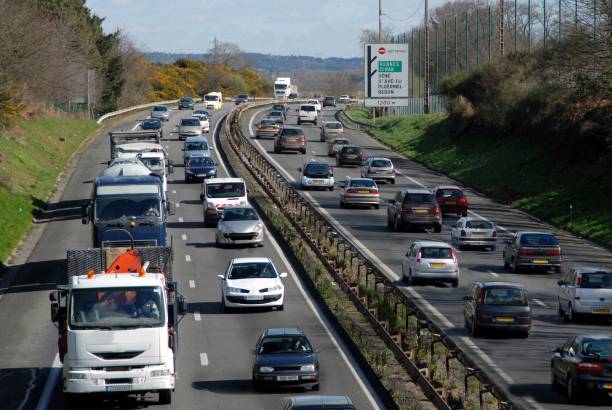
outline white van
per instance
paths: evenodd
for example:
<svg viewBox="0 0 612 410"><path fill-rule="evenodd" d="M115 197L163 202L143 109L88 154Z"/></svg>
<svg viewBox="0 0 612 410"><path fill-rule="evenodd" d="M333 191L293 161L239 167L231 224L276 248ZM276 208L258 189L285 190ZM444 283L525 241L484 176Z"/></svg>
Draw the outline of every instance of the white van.
<svg viewBox="0 0 612 410"><path fill-rule="evenodd" d="M246 184L242 178L211 178L203 181L202 186L202 192L200 196L203 203L203 212L204 224L208 226L216 224L221 218L225 207L236 206L243 206L248 204Z"/></svg>
<svg viewBox="0 0 612 410"><path fill-rule="evenodd" d="M318 119L318 115L316 106L312 104L302 104L298 111L298 117L297 124L300 125L304 122L311 122L315 125L317 125Z"/></svg>

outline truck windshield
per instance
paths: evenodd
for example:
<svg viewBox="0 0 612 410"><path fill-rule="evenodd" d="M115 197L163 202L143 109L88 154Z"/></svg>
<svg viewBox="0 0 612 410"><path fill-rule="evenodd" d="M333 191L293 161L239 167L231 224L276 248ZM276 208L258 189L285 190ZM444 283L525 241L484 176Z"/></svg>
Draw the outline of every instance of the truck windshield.
<svg viewBox="0 0 612 410"><path fill-rule="evenodd" d="M286 90L287 88L287 84L275 84L275 89L278 90Z"/></svg>
<svg viewBox="0 0 612 410"><path fill-rule="evenodd" d="M163 326L165 312L162 295L162 287L144 287L99 288L91 289L76 289L71 292L70 309L70 325L73 329L108 328L126 328L147 326Z"/></svg>
<svg viewBox="0 0 612 410"><path fill-rule="evenodd" d="M124 195L120 197L116 196L98 196L95 203L96 217L97 221L108 221L125 218L139 218L160 217L161 203L159 197L155 197L139 195Z"/></svg>
<svg viewBox="0 0 612 410"><path fill-rule="evenodd" d="M206 96L205 97L205 101L210 101L214 102L219 101L219 97L217 96L212 96L208 95Z"/></svg>
<svg viewBox="0 0 612 410"><path fill-rule="evenodd" d="M245 188L244 183L240 182L235 182L233 183L218 183L206 184L206 191L207 197L212 198L222 198L237 197L241 197L245 195Z"/></svg>

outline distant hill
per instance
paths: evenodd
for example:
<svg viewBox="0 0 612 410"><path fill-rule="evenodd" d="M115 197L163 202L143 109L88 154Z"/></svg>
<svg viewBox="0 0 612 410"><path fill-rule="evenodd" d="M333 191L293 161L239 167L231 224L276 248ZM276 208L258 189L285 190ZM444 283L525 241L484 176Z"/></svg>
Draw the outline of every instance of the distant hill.
<svg viewBox="0 0 612 410"><path fill-rule="evenodd" d="M255 68L262 72L277 73L289 73L299 69L314 70L339 71L361 69L362 58L358 57L352 58L322 58L296 55L284 56L256 53L244 52L243 56L245 60L250 61ZM186 58L203 61L207 62L210 58L210 54L190 54L172 53L151 52L144 53L147 60L154 63L171 63L180 58Z"/></svg>

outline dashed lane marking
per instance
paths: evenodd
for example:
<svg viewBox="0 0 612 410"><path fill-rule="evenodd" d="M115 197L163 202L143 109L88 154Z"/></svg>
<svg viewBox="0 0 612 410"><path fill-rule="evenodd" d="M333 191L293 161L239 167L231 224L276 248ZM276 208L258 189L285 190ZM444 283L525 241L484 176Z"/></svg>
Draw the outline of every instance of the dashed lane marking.
<svg viewBox="0 0 612 410"><path fill-rule="evenodd" d="M198 322L201 321L201 317L200 312L196 311L194 313L194 320Z"/></svg>
<svg viewBox="0 0 612 410"><path fill-rule="evenodd" d="M500 275L490 270L487 270L487 274L488 273L497 278L501 276Z"/></svg>
<svg viewBox="0 0 612 410"><path fill-rule="evenodd" d="M205 353L200 353L200 358L201 366L208 366L209 363L207 354Z"/></svg>
<svg viewBox="0 0 612 410"><path fill-rule="evenodd" d="M178 220L179 223L183 223L184 221L185 220L181 217L179 217Z"/></svg>
<svg viewBox="0 0 612 410"><path fill-rule="evenodd" d="M189 286L190 288L194 288L196 287L195 282L194 280L189 280Z"/></svg>
<svg viewBox="0 0 612 410"><path fill-rule="evenodd" d="M187 236L186 234L182 234L181 237L181 238L183 241L187 241Z"/></svg>
<svg viewBox="0 0 612 410"><path fill-rule="evenodd" d="M191 262L191 256L189 255L185 255L185 258L186 262Z"/></svg>
<svg viewBox="0 0 612 410"><path fill-rule="evenodd" d="M541 300L534 298L531 300L538 305L542 307L547 307L547 305L543 302Z"/></svg>

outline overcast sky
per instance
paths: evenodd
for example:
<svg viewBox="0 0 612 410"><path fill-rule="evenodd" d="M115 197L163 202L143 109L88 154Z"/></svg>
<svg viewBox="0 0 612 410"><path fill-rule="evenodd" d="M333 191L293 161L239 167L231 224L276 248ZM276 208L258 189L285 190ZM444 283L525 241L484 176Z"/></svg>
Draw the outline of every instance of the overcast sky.
<svg viewBox="0 0 612 410"><path fill-rule="evenodd" d="M103 26L108 32L120 28L144 51L203 53L210 48L213 38L236 43L245 51L284 55L296 54L323 57L355 57L363 55L357 43L360 31L365 28L378 29L378 0L87 0L86 4L96 15L107 18ZM422 0L383 0L383 22L396 32L414 26L422 17ZM433 0L433 5L440 4L442 0Z"/></svg>

